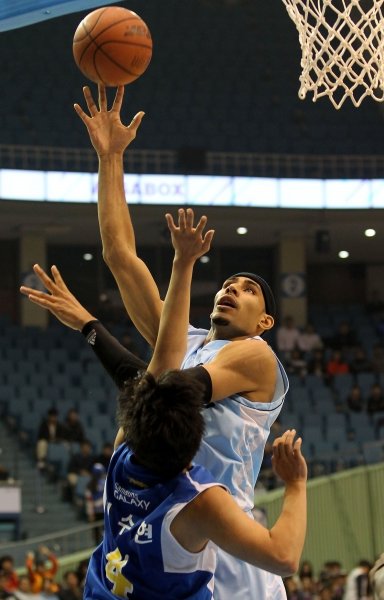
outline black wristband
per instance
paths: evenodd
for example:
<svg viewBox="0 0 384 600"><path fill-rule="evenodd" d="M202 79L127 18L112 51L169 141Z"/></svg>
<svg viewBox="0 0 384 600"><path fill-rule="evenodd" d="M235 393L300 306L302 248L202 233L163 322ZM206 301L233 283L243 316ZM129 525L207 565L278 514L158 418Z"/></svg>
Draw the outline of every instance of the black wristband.
<svg viewBox="0 0 384 600"><path fill-rule="evenodd" d="M81 333L85 336L86 340L90 345L94 345L95 344L96 336L97 335L93 325L100 322L97 320L92 320L85 324L81 331Z"/></svg>

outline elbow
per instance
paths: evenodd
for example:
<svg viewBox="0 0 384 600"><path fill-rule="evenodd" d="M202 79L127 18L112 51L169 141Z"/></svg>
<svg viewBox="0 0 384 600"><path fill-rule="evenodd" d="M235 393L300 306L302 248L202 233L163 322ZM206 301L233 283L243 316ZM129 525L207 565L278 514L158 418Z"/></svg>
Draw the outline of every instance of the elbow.
<svg viewBox="0 0 384 600"><path fill-rule="evenodd" d="M279 564L278 571L276 574L282 577L289 577L293 575L298 571L300 559L298 557L288 556L283 557L279 560Z"/></svg>
<svg viewBox="0 0 384 600"><path fill-rule="evenodd" d="M116 242L117 243L106 244L108 245L103 244L102 253L103 260L110 269L117 268L121 265L127 265L130 256L128 252L120 245Z"/></svg>
<svg viewBox="0 0 384 600"><path fill-rule="evenodd" d="M116 253L114 250L113 245L110 247L105 247L103 244L102 252L102 256L104 261L108 267L109 267L114 264L114 263L116 259Z"/></svg>

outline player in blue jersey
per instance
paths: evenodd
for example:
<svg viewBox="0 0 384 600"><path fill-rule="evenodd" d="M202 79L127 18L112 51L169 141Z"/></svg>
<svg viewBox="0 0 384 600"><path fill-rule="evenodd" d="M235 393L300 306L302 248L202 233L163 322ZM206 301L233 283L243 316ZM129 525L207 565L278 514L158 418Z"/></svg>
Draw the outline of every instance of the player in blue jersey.
<svg viewBox="0 0 384 600"><path fill-rule="evenodd" d="M201 237L204 219L193 228L193 212L189 209L186 214L181 209L178 227L167 217L175 248L175 256L169 289L163 308L155 350L146 374L124 384L118 410L120 426L108 472L105 493L105 533L103 542L92 555L86 581L85 598L101 600L117 597L139 598L143 600L197 598L212 598L216 560L216 545L242 559L284 575L296 570L304 541L306 515L306 465L300 451L301 440L294 441L295 431L288 431L274 443L274 461L277 472L287 485L282 514L271 531L250 520L206 469L190 464L199 446L204 427L202 412L203 400L211 400L210 376L202 366L180 371L172 370L180 365L186 349L190 286L193 263L209 245L209 236ZM84 309L69 291L56 268L52 268L53 280L39 266L34 267L50 294L24 287L20 290L33 301L49 310L66 325L81 330L96 349L101 337L102 349L108 344L108 335L94 317ZM125 350L124 360L115 371L122 370L122 376L132 377L145 364ZM122 352L112 345L112 354Z"/></svg>
<svg viewBox="0 0 384 600"><path fill-rule="evenodd" d="M282 366L268 344L260 337L274 325L275 305L272 292L266 282L257 274L242 272L229 277L215 296L210 331L190 329L188 350L183 368L203 363L212 380L212 400L215 406L205 411L206 430L201 448L195 459L210 470L216 478L229 488L241 507L249 514L253 503L253 495L266 441L272 424L281 409L289 384ZM120 114L124 91L122 87L118 88L111 109L108 109L105 87L100 86L97 106L88 87L83 88L88 114L77 104L75 109L87 128L90 138L99 158L98 216L103 247L103 255L118 285L124 304L133 323L153 348L157 338L162 302L157 286L148 268L136 253L135 235L124 191L123 155L126 149L135 138L144 114L139 111L127 128L122 124ZM216 600L280 600L287 597L282 580L222 554L219 558L216 574ZM135 293L138 284L141 288Z"/></svg>

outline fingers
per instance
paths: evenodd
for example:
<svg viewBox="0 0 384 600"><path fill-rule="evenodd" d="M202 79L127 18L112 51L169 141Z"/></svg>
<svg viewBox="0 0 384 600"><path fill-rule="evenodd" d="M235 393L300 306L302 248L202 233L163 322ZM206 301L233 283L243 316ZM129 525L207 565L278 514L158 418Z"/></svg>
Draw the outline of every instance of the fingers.
<svg viewBox="0 0 384 600"><path fill-rule="evenodd" d="M48 275L40 266L39 264L34 264L33 269L36 274L42 282L48 291L52 293L54 289L54 282Z"/></svg>
<svg viewBox="0 0 384 600"><path fill-rule="evenodd" d="M107 100L106 89L104 85L99 84L98 87L98 96L99 110L102 111L106 111L107 109Z"/></svg>
<svg viewBox="0 0 384 600"><path fill-rule="evenodd" d="M188 228L191 229L193 228L194 220L194 212L192 208L189 208L185 211L183 210L185 217L185 221Z"/></svg>
<svg viewBox="0 0 384 600"><path fill-rule="evenodd" d="M59 288L65 291L69 292L68 288L65 283L58 269L55 265L52 265L51 270L55 283Z"/></svg>
<svg viewBox="0 0 384 600"><path fill-rule="evenodd" d="M140 125L145 114L143 111L139 111L133 118L130 124L129 124L128 128L135 136Z"/></svg>
<svg viewBox="0 0 384 600"><path fill-rule="evenodd" d="M172 216L169 212L165 216L169 230L172 234L183 233L187 234L190 239L194 239L195 241L200 240L201 247L199 251L203 254L209 250L215 231L212 229L203 234L203 231L207 222L207 218L204 214L200 219L196 227L194 227L194 212L192 208L180 208L178 211L178 220L176 225Z"/></svg>
<svg viewBox="0 0 384 600"><path fill-rule="evenodd" d="M29 297L31 295L44 298L45 297L48 295L44 292L37 290L36 289L24 286L21 286L19 289L20 292L24 295Z"/></svg>
<svg viewBox="0 0 384 600"><path fill-rule="evenodd" d="M97 114L98 110L98 109L95 103L89 87L90 86L84 86L83 88L83 92L84 96L90 115L93 116Z"/></svg>
<svg viewBox="0 0 384 600"><path fill-rule="evenodd" d="M202 251L203 249L204 253L208 251L210 248L211 244L215 231L213 230L209 230L205 235L203 239L203 246Z"/></svg>
<svg viewBox="0 0 384 600"><path fill-rule="evenodd" d="M75 111L85 124L87 124L87 122L90 118L84 111L80 106L79 104L75 103L74 106Z"/></svg>
<svg viewBox="0 0 384 600"><path fill-rule="evenodd" d="M288 430L282 434L282 436L275 439L273 443L273 453L275 457L281 459L286 458L293 455L293 442L296 434L296 430L292 429L293 430Z"/></svg>
<svg viewBox="0 0 384 600"><path fill-rule="evenodd" d="M177 227L174 221L173 216L169 213L168 212L165 216L169 230L172 232L176 230L177 228Z"/></svg>
<svg viewBox="0 0 384 600"><path fill-rule="evenodd" d="M294 443L293 450L294 454L299 456L301 455L302 439L300 436Z"/></svg>
<svg viewBox="0 0 384 600"><path fill-rule="evenodd" d="M186 229L187 225L187 220L186 213L184 209L179 209L178 212L178 223L180 230L184 231ZM189 217L189 224L190 222L190 215ZM192 225L193 223L193 216L192 218ZM188 215L188 210L187 213Z"/></svg>
<svg viewBox="0 0 384 600"><path fill-rule="evenodd" d="M112 106L111 110L115 112L120 112L123 100L124 94L124 86L118 86Z"/></svg>

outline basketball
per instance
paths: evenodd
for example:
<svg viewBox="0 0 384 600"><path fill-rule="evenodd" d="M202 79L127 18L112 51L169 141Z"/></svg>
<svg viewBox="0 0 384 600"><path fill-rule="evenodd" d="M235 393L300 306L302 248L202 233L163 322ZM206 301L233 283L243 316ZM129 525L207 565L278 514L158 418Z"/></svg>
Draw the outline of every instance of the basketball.
<svg viewBox="0 0 384 600"><path fill-rule="evenodd" d="M111 87L129 84L142 75L149 65L152 55L152 41L151 34L146 24L139 15L123 7L109 6L95 10L87 15L79 24L75 32L73 40L73 53L76 64L85 77L95 83Z"/></svg>

